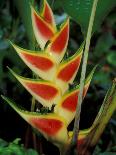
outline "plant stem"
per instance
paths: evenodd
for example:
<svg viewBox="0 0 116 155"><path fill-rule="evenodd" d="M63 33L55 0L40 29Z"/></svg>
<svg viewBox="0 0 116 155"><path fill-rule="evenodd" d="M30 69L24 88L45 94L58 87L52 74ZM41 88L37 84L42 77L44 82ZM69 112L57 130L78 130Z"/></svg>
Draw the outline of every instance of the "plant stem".
<svg viewBox="0 0 116 155"><path fill-rule="evenodd" d="M31 106L31 111L33 112L35 109L35 99L32 95ZM30 41L31 49L35 50L36 49L35 44L35 40L33 44L32 45L32 41L31 43ZM33 76L33 78L36 78L35 74L32 72Z"/></svg>
<svg viewBox="0 0 116 155"><path fill-rule="evenodd" d="M76 109L76 113L74 125L73 134L72 143L71 141L72 145L75 145L77 142L79 130L79 125L80 119L81 107L83 96L84 83L85 79L87 65L88 55L89 50L90 42L92 31L93 24L96 11L96 7L97 7L98 0L94 0L92 8L92 10L89 23L87 34L85 46L83 61L81 74L80 83L80 89L78 99L78 104Z"/></svg>
<svg viewBox="0 0 116 155"><path fill-rule="evenodd" d="M109 90L105 98L101 108L98 114L98 116L94 122L95 125L97 125L96 131L93 136L91 142L90 146L91 144L91 146L95 146L97 143L100 137L104 130L112 115L115 112L116 108L116 82L114 79L112 87Z"/></svg>
<svg viewBox="0 0 116 155"><path fill-rule="evenodd" d="M35 108L35 99L36 98L32 97L31 110L33 112Z"/></svg>

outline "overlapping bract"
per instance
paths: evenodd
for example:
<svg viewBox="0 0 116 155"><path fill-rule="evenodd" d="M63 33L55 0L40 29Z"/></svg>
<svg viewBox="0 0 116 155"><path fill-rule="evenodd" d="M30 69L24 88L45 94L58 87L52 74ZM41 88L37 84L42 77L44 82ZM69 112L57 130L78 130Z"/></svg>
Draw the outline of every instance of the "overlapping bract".
<svg viewBox="0 0 116 155"><path fill-rule="evenodd" d="M43 8L40 14L36 12L33 7L31 7L32 17L33 30L37 41L42 51L34 51L23 49L12 43L11 43L17 53L24 62L38 77L37 79L31 79L25 78L16 74L12 69L11 71L16 78L38 102L40 102L43 106L51 108L55 104L54 111L55 112L44 115L37 113L27 112L20 109L7 98L3 97L10 105L15 110L17 111L19 115L23 118L31 125L44 135L48 139L53 141L57 146L60 144L64 144L68 143L71 137L69 132L68 132L67 128L70 123L74 118L78 99L79 85L72 89L68 91L69 84L72 84L75 78L79 68L83 51L84 44L83 43L74 55L70 57L66 60L62 60L65 54L67 47L69 36L69 18L67 18L65 22L61 25L60 29L58 31L57 29L52 11L46 0L43 0ZM83 95L83 99L85 96L87 91L94 72L94 69L85 81L85 85ZM86 136L88 132L80 132L80 136L79 136L81 140ZM46 45L47 41L49 43Z"/></svg>

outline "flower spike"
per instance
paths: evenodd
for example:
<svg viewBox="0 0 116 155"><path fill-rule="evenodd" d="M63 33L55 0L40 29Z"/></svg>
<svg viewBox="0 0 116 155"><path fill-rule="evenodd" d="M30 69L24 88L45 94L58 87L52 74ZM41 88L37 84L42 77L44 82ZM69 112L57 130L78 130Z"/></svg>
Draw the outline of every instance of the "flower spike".
<svg viewBox="0 0 116 155"><path fill-rule="evenodd" d="M46 80L48 80L52 81L55 75L56 69L56 64L50 56L46 53L42 51L43 52L39 51L34 51L28 50L21 48L14 44L10 42L12 46L13 46L17 53L20 57L31 70L37 75L42 78ZM51 76L48 76L49 75Z"/></svg>
<svg viewBox="0 0 116 155"><path fill-rule="evenodd" d="M74 119L78 100L79 89L80 87L81 86L77 85L76 88L73 89L65 93L62 98L60 102L56 105L55 109L55 113L56 113L61 116L63 117L67 120L67 124L68 124ZM83 98L84 98L86 94L92 78L95 68L94 68L89 75L86 80L85 83L83 94Z"/></svg>
<svg viewBox="0 0 116 155"><path fill-rule="evenodd" d="M54 35L55 31L53 27L51 27L51 25L44 20L34 9L31 5L32 19L32 23L34 32L36 39L42 50L44 49L45 45L49 39L51 39Z"/></svg>
<svg viewBox="0 0 116 155"><path fill-rule="evenodd" d="M49 54L50 52L51 57L52 55L53 57L56 61L58 63L61 61L66 51L67 46L69 38L69 17L62 25L60 29L53 37L50 41L50 43L47 48L46 50Z"/></svg>
<svg viewBox="0 0 116 155"><path fill-rule="evenodd" d="M11 72L16 78L26 89L31 95L35 97L36 100L40 102L43 106L51 108L53 104L56 104L59 100L61 97L60 89L52 83L44 80L33 79L25 78L21 76L20 76L10 69Z"/></svg>
<svg viewBox="0 0 116 155"><path fill-rule="evenodd" d="M69 18L66 19L59 29L57 28L53 14L51 9L47 0L42 0L43 6L39 14L31 5L31 15L32 25L35 37L40 47L40 51L35 51L24 49L10 42L13 47L17 53L27 66L37 75L35 79L27 78L21 76L15 73L13 70L9 69L10 71L15 77L33 97L35 99L45 108L48 107L48 113L42 113L41 108L39 113L36 109L36 107L34 107L35 112L31 112L24 110L11 101L9 98L2 96L2 97L18 114L34 128L38 131L43 134L46 139L50 140L54 144L59 147L60 150L64 151L63 149L69 146L69 144L71 141L73 132L68 131L68 126L70 122L74 119L77 107L78 109L78 97L80 89L80 84L68 90L70 83L72 86L80 65L84 46L84 42L80 47L73 56L68 57L66 60L62 60L66 52L69 38ZM93 126L88 129L83 131L79 131L79 134L77 142L78 146L82 148L88 139L88 136L91 135L92 128L94 128L98 119L93 124ZM86 94L88 89L94 72L96 68L96 66L86 79L84 84L83 97L84 98Z"/></svg>
<svg viewBox="0 0 116 155"><path fill-rule="evenodd" d="M9 98L2 96L2 97L16 112L26 121L34 128L41 133L48 139L55 143L55 145L66 143L68 139L68 135L66 125L66 121L61 117L56 114L43 114L43 115L39 113L33 112L31 112L23 110L16 105L16 103L12 102Z"/></svg>
<svg viewBox="0 0 116 155"><path fill-rule="evenodd" d="M43 0L43 6L42 10L41 15L44 19L44 20L50 24L55 30L56 28L56 26L53 13L47 1L45 0Z"/></svg>

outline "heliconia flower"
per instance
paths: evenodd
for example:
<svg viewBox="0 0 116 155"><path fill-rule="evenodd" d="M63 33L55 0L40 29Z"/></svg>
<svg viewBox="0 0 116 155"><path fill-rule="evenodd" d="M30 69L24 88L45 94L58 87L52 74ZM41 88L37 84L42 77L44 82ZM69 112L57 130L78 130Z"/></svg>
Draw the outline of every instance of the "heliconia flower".
<svg viewBox="0 0 116 155"><path fill-rule="evenodd" d="M68 91L64 94L59 102L55 107L55 113L56 113L61 116L65 118L67 122L68 125L74 118L75 116L76 109L78 102L79 87L81 86L77 85L75 89L74 87L73 89ZM86 94L92 78L93 74L95 70L95 68L94 68L89 75L86 80L85 83L83 95L83 99L84 98Z"/></svg>
<svg viewBox="0 0 116 155"><path fill-rule="evenodd" d="M41 114L36 112L32 112L26 111L20 108L12 101L8 98L3 96L2 97L17 113L37 131L38 131L43 134L46 139L52 141L56 146L60 147L60 145L68 145L70 142L72 138L73 132L71 131L68 132L67 128L67 124L66 120L62 117L56 114L52 113L45 114ZM81 145L86 137L91 132L92 128L88 128L90 129L80 130L79 134L78 145Z"/></svg>
<svg viewBox="0 0 116 155"><path fill-rule="evenodd" d="M42 18L43 17L45 21L49 23L54 29L55 31L56 27L54 16L52 11L47 1L45 0L43 0L43 7L41 13Z"/></svg>
<svg viewBox="0 0 116 155"><path fill-rule="evenodd" d="M64 61L60 63L60 64L57 70L56 75L56 84L59 85L62 90L62 92L66 91L68 87L68 84L72 84L74 79L75 78L79 68L80 64L83 51L83 46L85 44L82 44L82 45L79 49L75 54Z"/></svg>
<svg viewBox="0 0 116 155"><path fill-rule="evenodd" d="M54 79L56 72L56 64L52 58L51 59L50 55L42 51L33 51L24 49L19 47L12 43L11 43L14 48L15 49L17 53L29 68L37 75L43 79L52 81ZM49 75L51 76L48 76Z"/></svg>
<svg viewBox="0 0 116 155"><path fill-rule="evenodd" d="M66 122L64 118L59 116L56 114L51 113L49 114L43 114L43 115L39 113L35 112L31 112L23 110L20 108L14 103L9 99L5 97L2 96L13 109L26 121L34 128L38 131L42 133L48 140L52 140L56 146L57 144L58 146L58 142L63 144L67 142L68 140L68 134L66 126Z"/></svg>
<svg viewBox="0 0 116 155"><path fill-rule="evenodd" d="M42 49L44 49L45 45L50 38L54 36L55 32L55 29L47 22L35 11L33 7L31 7L32 17L32 21L34 33L37 41L41 48Z"/></svg>
<svg viewBox="0 0 116 155"><path fill-rule="evenodd" d="M53 110L49 113L43 114L36 112L33 113L22 110L19 108L7 98L2 96L5 101L7 101L10 106L25 120L34 128L38 131L42 133L45 137L59 147L61 145L67 145L71 138L71 133L67 131L68 126L75 116L76 107L78 107L78 96L80 87L78 84L74 89L68 90L69 83L72 85L78 71L80 65L84 46L84 42L80 47L74 55L64 60L62 59L67 51L67 47L69 38L69 19L68 17L60 27L60 29L57 29L52 11L49 5L46 0L43 0L43 7L40 13L36 12L34 8L31 6L33 31L34 31L35 37L41 49L40 51L35 51L24 49L12 43L11 44L17 53L27 66L37 75L36 79L27 78L20 76L10 69L11 72L16 78L35 99L41 104L45 107L49 107L50 111L53 107ZM90 74L86 79L84 88L83 97L84 98L86 94L92 78L95 68L94 68ZM85 131L80 131L79 136L79 144L86 137L89 130Z"/></svg>
<svg viewBox="0 0 116 155"><path fill-rule="evenodd" d="M61 94L60 90L57 85L56 87L54 83L43 80L35 79L23 78L25 77L20 76L10 69L10 70L12 73L16 78L27 90L31 95L35 97L35 100L36 98L38 102L39 101L43 106L52 107L52 105L57 103L61 97L60 98Z"/></svg>
<svg viewBox="0 0 116 155"><path fill-rule="evenodd" d="M69 19L67 19L61 26L60 30L54 35L50 41L50 42L46 50L49 54L50 52L51 57L52 55L53 57L56 61L58 63L61 61L66 51L67 46L69 37Z"/></svg>

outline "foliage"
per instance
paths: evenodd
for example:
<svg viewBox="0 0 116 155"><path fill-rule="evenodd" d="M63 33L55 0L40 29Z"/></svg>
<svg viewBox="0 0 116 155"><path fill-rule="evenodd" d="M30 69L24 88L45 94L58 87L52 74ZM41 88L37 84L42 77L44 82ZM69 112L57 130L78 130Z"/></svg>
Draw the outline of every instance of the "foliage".
<svg viewBox="0 0 116 155"><path fill-rule="evenodd" d="M16 5L21 17L23 22L26 29L26 31L28 38L31 43L32 46L34 43L34 35L32 29L32 24L30 18L31 14L30 5L33 1L34 0L18 0L16 1L14 0L15 5Z"/></svg>
<svg viewBox="0 0 116 155"><path fill-rule="evenodd" d="M105 131L105 132L99 142L95 149L94 153L92 154L94 155L98 155L101 154L99 155L105 154L103 155L107 154L106 155L109 153L110 154L114 154L116 151L116 146L115 148L116 141L115 136L116 138L116 131L115 133L116 124L116 120L115 119L111 119L111 120L108 125ZM112 139L110 142L109 139L111 135ZM103 149L105 148L104 145L104 143L107 147L107 149ZM106 137L107 137L107 139L103 139ZM104 142L105 140L105 144Z"/></svg>
<svg viewBox="0 0 116 155"><path fill-rule="evenodd" d="M63 6L65 10L77 23L79 23L82 29L82 32L86 34L89 21L89 19L92 7L93 1L94 0L82 0L84 1L76 0L63 0L62 3L64 4ZM111 9L112 11L112 8L116 6L116 1L114 0L102 0L98 1L97 11L96 14L93 30L94 31L98 30L100 28L100 24L101 24L105 17L110 11Z"/></svg>
<svg viewBox="0 0 116 155"><path fill-rule="evenodd" d="M6 68L7 61L9 61L10 65L15 66L14 64L16 64L21 67L19 68L22 70L24 70L24 68L23 64L18 57L12 50L8 41L8 39L15 40L17 37L17 42L21 42L24 38L25 36L25 32L24 27L19 21L19 17L14 17L11 13L11 9L12 9L10 4L9 4L7 0L5 4L4 0L2 3L1 1L1 7L3 7L4 8L0 10L0 18L1 22L0 27L0 67L0 83L2 83L3 79L4 79L9 76L7 71ZM1 89L2 89L2 85L0 88ZM14 12L12 13L15 13L15 9ZM24 42L23 42L24 44L26 43Z"/></svg>
<svg viewBox="0 0 116 155"><path fill-rule="evenodd" d="M38 155L38 154L35 150L31 149L25 149L23 145L18 143L20 142L20 140L18 137L17 139L16 139L12 142L9 143L2 139L0 139L0 155Z"/></svg>

